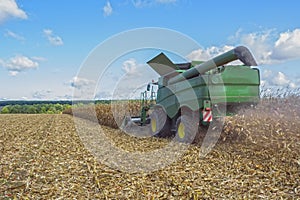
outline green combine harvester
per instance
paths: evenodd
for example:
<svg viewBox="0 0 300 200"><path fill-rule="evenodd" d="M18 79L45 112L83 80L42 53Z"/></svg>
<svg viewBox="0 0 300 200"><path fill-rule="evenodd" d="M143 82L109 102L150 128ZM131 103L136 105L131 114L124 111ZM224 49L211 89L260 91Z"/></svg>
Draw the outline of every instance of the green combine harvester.
<svg viewBox="0 0 300 200"><path fill-rule="evenodd" d="M133 117L130 120L141 126L149 126L151 135L161 137L170 137L175 135L178 141L192 143L200 126L207 126L222 116L233 114L241 107L255 105L259 99L259 89L260 81L259 70L251 66L257 66L256 62L249 50L243 46L239 46L206 62L194 61L187 63L174 64L163 52L147 62L161 77L155 82L150 83L147 87L147 91L143 92L141 100L142 106L140 117ZM236 60L240 60L244 65L224 65ZM157 93L154 89L155 84L158 88Z"/></svg>

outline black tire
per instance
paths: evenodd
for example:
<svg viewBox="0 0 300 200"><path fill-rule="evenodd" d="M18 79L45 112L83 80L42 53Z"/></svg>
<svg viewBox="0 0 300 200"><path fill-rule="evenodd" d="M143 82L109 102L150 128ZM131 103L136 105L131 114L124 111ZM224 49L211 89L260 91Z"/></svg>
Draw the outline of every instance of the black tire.
<svg viewBox="0 0 300 200"><path fill-rule="evenodd" d="M201 144L203 141L206 135L208 130L208 126L205 126L201 124L199 124L197 135L196 135L194 140L193 143L197 144Z"/></svg>
<svg viewBox="0 0 300 200"><path fill-rule="evenodd" d="M185 112L181 114L181 115L176 121L176 133L175 137L176 141L190 144L194 142L198 133L199 122L199 118L195 117L192 112Z"/></svg>
<svg viewBox="0 0 300 200"><path fill-rule="evenodd" d="M159 137L170 137L171 135L171 121L162 107L155 107L150 115L150 132L152 136Z"/></svg>

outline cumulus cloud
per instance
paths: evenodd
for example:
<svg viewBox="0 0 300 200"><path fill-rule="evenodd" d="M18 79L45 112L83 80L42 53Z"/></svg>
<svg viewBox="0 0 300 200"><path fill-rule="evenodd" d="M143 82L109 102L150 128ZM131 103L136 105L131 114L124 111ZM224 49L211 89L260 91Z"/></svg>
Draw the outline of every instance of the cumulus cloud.
<svg viewBox="0 0 300 200"><path fill-rule="evenodd" d="M122 63L122 69L123 73L121 77L120 77L116 80L111 89L107 88L102 88L104 89L100 92L105 92L112 91L112 98L115 99L133 99L140 98L140 96L141 92L145 91L147 84L153 80L157 80L158 76L157 73L144 63L140 63L136 60L132 58L128 59ZM103 97L105 93L101 93Z"/></svg>
<svg viewBox="0 0 300 200"><path fill-rule="evenodd" d="M96 85L96 81L94 80L92 80L82 77L75 76L67 83L71 90L72 88L73 90L72 99L83 100L93 100L95 97L95 90L94 86Z"/></svg>
<svg viewBox="0 0 300 200"><path fill-rule="evenodd" d="M291 82L284 73L280 72L278 72L275 77L274 77L272 81L273 81L273 83L279 86L285 86L289 84Z"/></svg>
<svg viewBox="0 0 300 200"><path fill-rule="evenodd" d="M153 80L158 80L158 75L153 69L143 62L139 62L139 61L132 58L133 56L125 60L120 64L116 61L102 76L97 83L98 84L95 90L95 98L98 99L136 99L140 98L141 92L145 91L147 84ZM117 72L116 68L122 70L121 73Z"/></svg>
<svg viewBox="0 0 300 200"><path fill-rule="evenodd" d="M187 59L193 61L191 60L206 61L216 56L226 52L234 48L234 46L226 45L225 45L221 47L212 46L207 48L203 48L192 51L191 53L187 55ZM239 61L234 61L236 62L229 63L232 64L243 64Z"/></svg>
<svg viewBox="0 0 300 200"><path fill-rule="evenodd" d="M134 7L139 8L151 5L152 3L153 5L153 1L149 0L132 0L132 5L133 3Z"/></svg>
<svg viewBox="0 0 300 200"><path fill-rule="evenodd" d="M26 39L22 36L18 35L18 34L11 31L10 30L6 30L5 35L6 37L10 37L20 41L24 41Z"/></svg>
<svg viewBox="0 0 300 200"><path fill-rule="evenodd" d="M56 35L54 35L52 30L50 29L44 29L43 32L47 39L50 43L51 45L55 46L59 46L63 45L63 41L62 38Z"/></svg>
<svg viewBox="0 0 300 200"><path fill-rule="evenodd" d="M128 75L135 76L139 76L140 74L140 72L138 70L139 67L135 59L131 58L131 59L124 61L122 66L122 70Z"/></svg>
<svg viewBox="0 0 300 200"><path fill-rule="evenodd" d="M272 45L273 47L272 40L273 34L272 30L266 30L268 31L257 32L245 34L237 34L237 42L244 45L248 47L253 54L259 64L269 64L273 61L270 60L270 56L272 52Z"/></svg>
<svg viewBox="0 0 300 200"><path fill-rule="evenodd" d="M234 48L233 46L226 45L222 47L219 47L213 46L203 49L198 49L191 52L187 57L188 59L193 60L205 61L210 59L215 56L221 54Z"/></svg>
<svg viewBox="0 0 300 200"><path fill-rule="evenodd" d="M14 18L27 19L28 17L25 11L19 8L15 0L1 0L0 3L0 24L4 22L5 21L10 18Z"/></svg>
<svg viewBox="0 0 300 200"><path fill-rule="evenodd" d="M266 65L274 64L287 61L293 59L300 59L300 29L293 29L295 30L278 33L275 32L275 30L269 30L250 33L243 33L242 30L238 30L235 35L230 37L229 43L240 44L248 47L253 54L259 65ZM201 49L196 50L190 53L186 58L193 60L207 60L217 55L233 48L238 45L224 45L222 46L213 46Z"/></svg>
<svg viewBox="0 0 300 200"><path fill-rule="evenodd" d="M106 4L103 8L104 17L105 16L110 16L112 14L113 10L113 9L109 1L108 0Z"/></svg>
<svg viewBox="0 0 300 200"><path fill-rule="evenodd" d="M195 50L186 56L190 60L199 60L206 61L239 45L240 45L243 45L249 48L252 53L257 61L258 65L272 65L282 63L288 61L292 59L300 59L300 29L295 29L291 31L286 31L279 33L274 30L270 30L257 32L253 33L244 33L240 30L233 36L231 37L229 42L230 44L234 43L238 45L234 45L212 46ZM288 87L293 89L299 87L300 82L294 77L290 77L281 71L277 72L267 69L261 71L261 85L268 86L284 87ZM233 64L239 64L234 62Z"/></svg>
<svg viewBox="0 0 300 200"><path fill-rule="evenodd" d="M293 89L298 87L297 86L296 82L292 80L292 79L282 72L275 72L271 70L263 70L262 73L261 85L264 86L274 86L285 87L289 87Z"/></svg>
<svg viewBox="0 0 300 200"><path fill-rule="evenodd" d="M252 33L248 33L244 34L240 31L236 34L235 38L237 43L240 43L250 48L257 60L260 65L269 64L274 64L286 61L288 60L300 58L300 29L295 29L291 31L287 31L279 33L272 29L270 30L263 31Z"/></svg>
<svg viewBox="0 0 300 200"><path fill-rule="evenodd" d="M31 58L22 55L18 55L14 57L13 57L6 61L2 60L0 60L0 65L1 65L8 70L11 76L16 76L18 73L32 69L34 69L38 68L39 64L38 61L35 60Z"/></svg>
<svg viewBox="0 0 300 200"><path fill-rule="evenodd" d="M300 29L296 29L294 30L281 33L278 39L275 43L274 48L271 54L270 55L271 58L277 60L286 60L296 58L300 58Z"/></svg>
<svg viewBox="0 0 300 200"><path fill-rule="evenodd" d="M273 76L273 74L274 76L273 71L266 69L267 70L263 70L262 77L262 78L267 79Z"/></svg>
<svg viewBox="0 0 300 200"><path fill-rule="evenodd" d="M95 81L86 79L84 78L78 77L76 76L72 78L73 79L69 81L70 86L77 89L83 89L81 88L89 86L94 83L95 83Z"/></svg>
<svg viewBox="0 0 300 200"><path fill-rule="evenodd" d="M9 71L9 75L12 76L17 76L19 72L20 71Z"/></svg>
<svg viewBox="0 0 300 200"><path fill-rule="evenodd" d="M271 45L269 44L269 40L270 32L257 33L241 34L241 30L239 30L234 36L230 37L233 42L239 44L243 44L241 45L247 46L252 53L259 64L264 64L269 63L271 52ZM187 58L191 60L200 60L205 61L210 59L216 56L226 52L239 45L233 46L235 45L224 45L222 46L213 46L192 51L191 53L187 55ZM237 61L236 61L231 64L241 64L241 62Z"/></svg>

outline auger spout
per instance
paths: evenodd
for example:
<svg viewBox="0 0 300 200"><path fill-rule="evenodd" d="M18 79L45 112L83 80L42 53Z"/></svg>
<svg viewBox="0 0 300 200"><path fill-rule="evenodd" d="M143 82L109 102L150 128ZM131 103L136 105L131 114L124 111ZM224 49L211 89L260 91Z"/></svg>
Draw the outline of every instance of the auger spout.
<svg viewBox="0 0 300 200"><path fill-rule="evenodd" d="M200 74L204 74L206 72L219 66L221 66L238 59L242 62L247 66L257 66L257 64L255 60L250 51L246 47L242 46L239 46L227 52L215 57L214 58L196 66L172 78L171 77L167 84L173 84L196 76Z"/></svg>

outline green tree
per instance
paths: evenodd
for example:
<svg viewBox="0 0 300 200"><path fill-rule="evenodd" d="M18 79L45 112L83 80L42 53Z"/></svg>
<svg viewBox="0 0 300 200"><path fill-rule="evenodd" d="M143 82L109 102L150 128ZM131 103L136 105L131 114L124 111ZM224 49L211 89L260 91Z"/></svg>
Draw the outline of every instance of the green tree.
<svg viewBox="0 0 300 200"><path fill-rule="evenodd" d="M54 107L56 111L56 113L62 113L63 109L63 105L57 103L57 104L54 105Z"/></svg>
<svg viewBox="0 0 300 200"><path fill-rule="evenodd" d="M26 112L26 113L30 114L34 114L39 113L37 111L37 107L36 109L35 105L30 105L32 106L28 106Z"/></svg>
<svg viewBox="0 0 300 200"><path fill-rule="evenodd" d="M4 106L1 111L1 114L6 114L10 113L9 106Z"/></svg>

